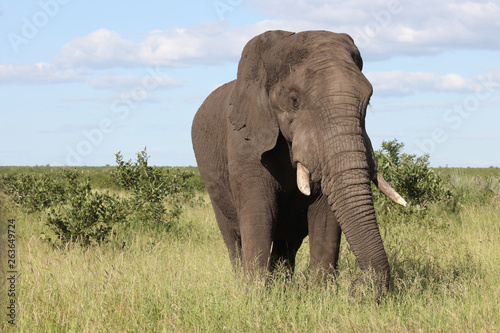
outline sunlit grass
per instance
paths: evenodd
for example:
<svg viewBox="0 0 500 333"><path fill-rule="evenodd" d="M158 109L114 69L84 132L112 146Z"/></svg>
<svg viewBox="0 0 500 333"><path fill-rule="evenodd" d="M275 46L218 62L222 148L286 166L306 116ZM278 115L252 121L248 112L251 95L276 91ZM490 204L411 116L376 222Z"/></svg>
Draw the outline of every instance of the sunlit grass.
<svg viewBox="0 0 500 333"><path fill-rule="evenodd" d="M352 279L357 273L357 264L345 241L342 245L338 277L322 285L315 284L309 276L307 240L299 252L296 273L292 280L278 274L268 283L250 282L241 274L235 274L231 266L208 199L204 194L207 205L187 208L180 221L181 226L175 234L149 232L132 228L107 244L87 248L71 245L61 248L54 247L42 238L43 216L39 214L27 215L7 202L2 209L0 219L15 218L18 230L17 251L20 275L17 282L18 315L15 328L9 327L3 315L0 330L7 328L20 332L76 331L81 332L218 332L222 331L351 332L414 332L419 331L496 332L500 326L500 208L497 202L463 204L455 213L435 206L423 219L393 219L379 222L391 265L392 279L389 293L378 303L369 288L359 293L353 293Z"/></svg>

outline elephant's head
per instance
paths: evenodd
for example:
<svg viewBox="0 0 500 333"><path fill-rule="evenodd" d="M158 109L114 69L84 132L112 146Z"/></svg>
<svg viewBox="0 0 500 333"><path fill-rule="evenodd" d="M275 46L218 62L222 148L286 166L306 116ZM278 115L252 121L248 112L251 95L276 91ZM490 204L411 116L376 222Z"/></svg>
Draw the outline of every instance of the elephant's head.
<svg viewBox="0 0 500 333"><path fill-rule="evenodd" d="M370 267L389 276L387 258L380 238L371 195L370 181L374 182L387 195L400 204L407 204L383 179L378 172L373 150L365 129L365 114L372 92L372 85L361 72L363 64L360 54L352 39L348 35L321 31L310 31L295 34L283 31L270 31L255 37L244 48L238 70L237 80L231 102L233 110L229 118L235 130L240 131L251 144L255 152L262 154L275 146L280 133L287 141L291 150L291 161L297 170L297 184L302 193L310 195L310 181L321 184L321 190L328 198L329 203L362 269Z"/></svg>

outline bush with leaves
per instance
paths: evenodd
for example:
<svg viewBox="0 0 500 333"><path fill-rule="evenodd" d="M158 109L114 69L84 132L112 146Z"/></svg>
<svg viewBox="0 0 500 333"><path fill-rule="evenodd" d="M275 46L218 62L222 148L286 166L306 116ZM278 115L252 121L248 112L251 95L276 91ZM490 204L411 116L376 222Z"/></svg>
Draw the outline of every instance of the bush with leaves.
<svg viewBox="0 0 500 333"><path fill-rule="evenodd" d="M199 173L189 172L189 176L187 177L185 181L186 187L195 191L202 192L206 192L206 189L204 184Z"/></svg>
<svg viewBox="0 0 500 333"><path fill-rule="evenodd" d="M194 172L179 170L172 168L161 168L148 165L148 156L145 150L137 154L137 162L124 162L121 153L116 154L117 166L113 173L113 178L126 192L122 197L103 191L92 190L88 177L81 181L76 170L65 170L62 178L60 173L51 177L42 173L10 175L0 178L1 189L11 196L13 201L25 208L29 212L43 212L46 216L46 223L57 236L58 241L46 236L52 243L63 242L75 242L85 246L105 242L117 225L129 225L137 222L150 228L168 230L179 221L185 204L196 205L195 195L200 183Z"/></svg>
<svg viewBox="0 0 500 333"><path fill-rule="evenodd" d="M125 162L120 152L116 154L117 169L115 169L114 176L118 183L125 189L131 192L132 197L131 202L131 208L134 219L144 224L157 228L170 228L173 223L177 222L182 212L184 203L192 201L195 195L195 189L191 180L196 175L192 172L177 170L171 168L162 168L148 165L148 161L149 157L145 149L138 153L136 162L129 161ZM165 201L169 207L168 210L165 206Z"/></svg>
<svg viewBox="0 0 500 333"><path fill-rule="evenodd" d="M48 176L44 174L26 174L22 173L17 175L9 175L5 176L0 180L2 187L6 194L10 195L13 200L16 204L20 205L30 213L41 211L47 208L66 200L66 194L64 186Z"/></svg>
<svg viewBox="0 0 500 333"><path fill-rule="evenodd" d="M415 154L407 154L402 152L404 144L395 140L392 141L383 141L381 150L374 152L378 162L378 170L397 192L401 194L409 203L412 208L407 211L420 210L425 209L429 203L439 201L449 197L450 193L445 187L441 178L434 170L429 167L429 154L417 157ZM377 188L374 192L374 198L377 204L384 206L388 206L390 200L383 195Z"/></svg>
<svg viewBox="0 0 500 333"><path fill-rule="evenodd" d="M74 242L84 245L92 245L100 243L106 240L116 224L125 221L126 217L126 202L116 195L111 195L107 193L101 193L97 192L91 188L89 179L80 182L76 171L70 170L65 172L66 179L68 184L66 188L67 200L62 204L47 210L47 216L46 223L55 233L63 243L70 242Z"/></svg>

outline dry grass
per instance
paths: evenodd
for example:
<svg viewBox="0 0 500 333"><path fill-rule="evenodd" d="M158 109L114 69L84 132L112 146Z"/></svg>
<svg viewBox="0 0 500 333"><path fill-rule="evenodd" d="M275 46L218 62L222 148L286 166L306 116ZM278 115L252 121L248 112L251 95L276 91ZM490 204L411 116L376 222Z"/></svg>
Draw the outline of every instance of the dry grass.
<svg viewBox="0 0 500 333"><path fill-rule="evenodd" d="M322 286L315 285L309 281L307 244L300 250L296 275L291 281L278 274L273 282L264 287L257 284L247 285L245 278L235 276L231 267L210 206L192 208L182 217L183 231L175 236L129 230L124 248L117 243L87 248L72 246L54 248L40 237L43 226L43 215L27 215L7 203L2 207L1 220L16 218L18 267L17 294L18 310L15 328L9 326L3 310L0 329L22 332L76 331L81 332L158 332L282 331L303 332L415 332L419 331L454 332L496 332L500 326L500 207L495 203L464 205L457 214L436 210L423 221L381 221L381 227L393 274L390 291L380 304L374 301L369 289L357 296L352 295L351 281L356 272L356 263L345 242L342 247L339 277ZM2 290L1 301L7 300ZM2 230L2 245L6 233Z"/></svg>

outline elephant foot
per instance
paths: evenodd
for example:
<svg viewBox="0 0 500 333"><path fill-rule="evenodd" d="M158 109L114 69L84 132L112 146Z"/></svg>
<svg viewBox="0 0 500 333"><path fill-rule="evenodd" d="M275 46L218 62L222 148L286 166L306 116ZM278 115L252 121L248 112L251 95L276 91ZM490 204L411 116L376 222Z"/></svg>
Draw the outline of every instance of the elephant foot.
<svg viewBox="0 0 500 333"><path fill-rule="evenodd" d="M355 298L362 299L372 299L379 303L384 298L388 291L389 287L389 283L390 277L386 274L378 273L373 270L367 270L355 276L353 280L349 291L351 295Z"/></svg>
<svg viewBox="0 0 500 333"><path fill-rule="evenodd" d="M329 282L333 281L337 278L338 272L337 268L332 266L333 265L329 265L325 267L311 267L311 275L310 279L313 283L320 284L326 284Z"/></svg>

